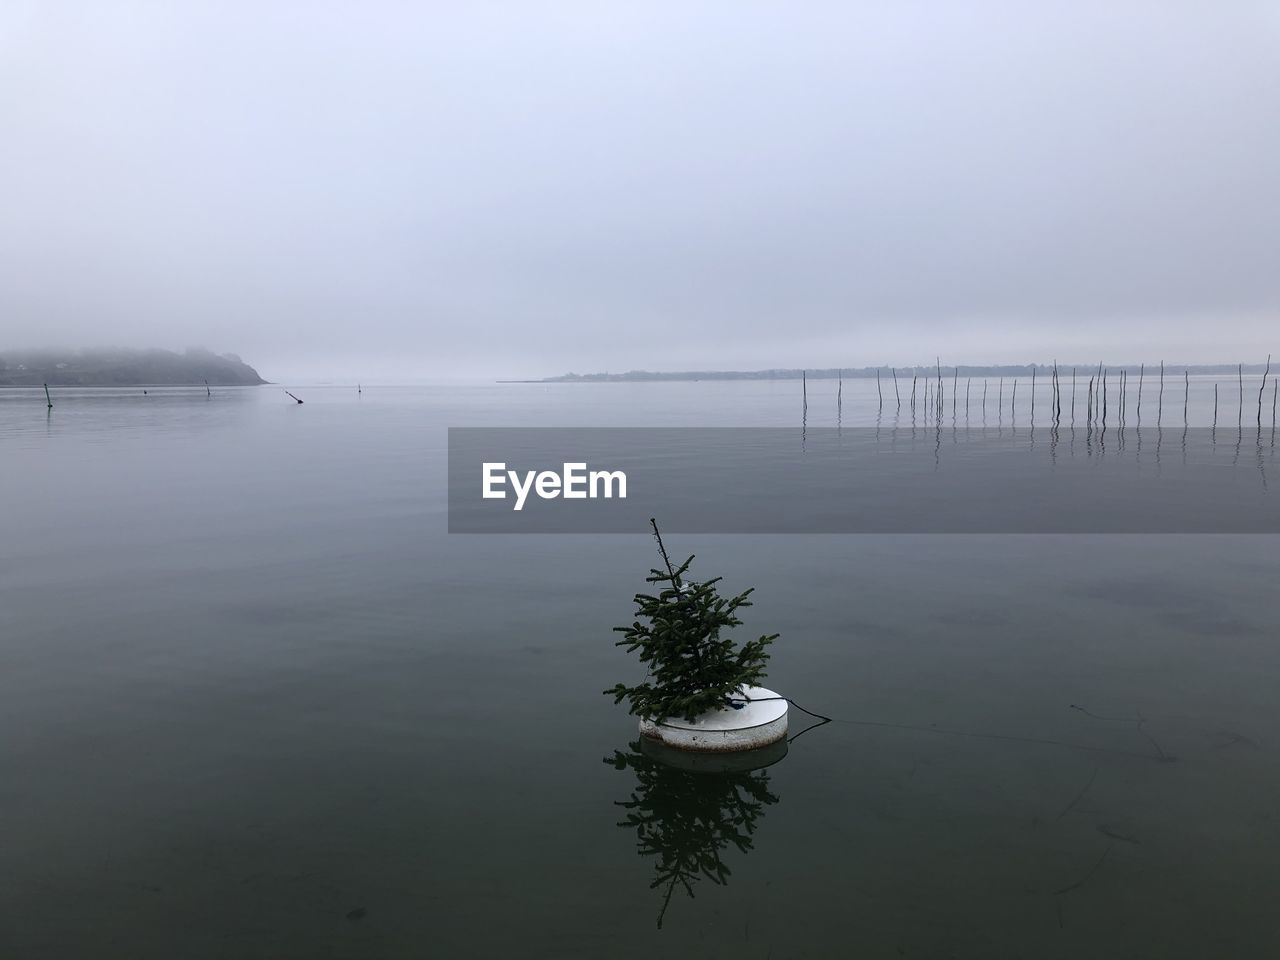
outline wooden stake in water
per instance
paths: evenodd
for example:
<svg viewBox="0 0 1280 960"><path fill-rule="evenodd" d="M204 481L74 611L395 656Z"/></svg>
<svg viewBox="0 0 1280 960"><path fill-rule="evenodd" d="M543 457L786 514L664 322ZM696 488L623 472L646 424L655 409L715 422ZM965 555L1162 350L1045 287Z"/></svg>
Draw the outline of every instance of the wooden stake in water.
<svg viewBox="0 0 1280 960"><path fill-rule="evenodd" d="M891 368L891 373L893 380L895 392L895 397L898 413L901 409L901 401L896 373L896 368Z"/></svg>
<svg viewBox="0 0 1280 960"><path fill-rule="evenodd" d="M43 384L46 395L47 405L47 409L52 409L53 405L51 399L47 383Z"/></svg>
<svg viewBox="0 0 1280 960"><path fill-rule="evenodd" d="M296 403L300 405L304 402L287 390L285 390L286 394L296 401Z"/></svg>
<svg viewBox="0 0 1280 960"><path fill-rule="evenodd" d="M879 401L879 407L881 411L883 407L883 398L881 384L880 370L877 367L876 375L877 389Z"/></svg>
<svg viewBox="0 0 1280 960"><path fill-rule="evenodd" d="M1189 394L1189 371L1184 369L1184 427L1188 426L1187 425Z"/></svg>
<svg viewBox="0 0 1280 960"><path fill-rule="evenodd" d="M1095 413L1101 412L1101 401L1105 376L1102 363L1100 362L1098 368L1095 385Z"/></svg>
<svg viewBox="0 0 1280 960"><path fill-rule="evenodd" d="M967 378L966 391L966 418L969 415L970 403L971 381L971 377Z"/></svg>
<svg viewBox="0 0 1280 960"><path fill-rule="evenodd" d="M204 383L206 387L207 396L211 398L211 391L207 380L205 378Z"/></svg>
<svg viewBox="0 0 1280 960"><path fill-rule="evenodd" d="M1036 367L1033 363L1032 368L1031 403L1031 414L1030 414L1032 423L1034 426L1035 404L1036 369Z"/></svg>
<svg viewBox="0 0 1280 960"><path fill-rule="evenodd" d="M1140 364L1140 377L1136 409L1137 418L1139 428L1141 423L1141 402L1145 368L1145 363Z"/></svg>
<svg viewBox="0 0 1280 960"><path fill-rule="evenodd" d="M1213 426L1216 429L1218 417L1219 395L1218 385L1215 381L1214 388L1214 397Z"/></svg>
<svg viewBox="0 0 1280 960"><path fill-rule="evenodd" d="M804 409L807 410L807 380L806 371L802 371L802 400Z"/></svg>
<svg viewBox="0 0 1280 960"><path fill-rule="evenodd" d="M1271 355L1268 354L1267 362L1262 381L1259 393L1258 410L1257 424L1260 431L1261 427L1262 401L1271 360Z"/></svg>
<svg viewBox="0 0 1280 960"><path fill-rule="evenodd" d="M1071 425L1074 426L1075 414L1076 392L1077 368L1073 366L1072 375L1071 410Z"/></svg>
<svg viewBox="0 0 1280 960"><path fill-rule="evenodd" d="M838 390L837 399L838 417L842 409L842 369L838 371Z"/></svg>
<svg viewBox="0 0 1280 960"><path fill-rule="evenodd" d="M1162 403L1164 379L1164 362L1161 360L1160 367L1159 389L1158 402L1158 416L1157 425L1160 426L1162 421Z"/></svg>
<svg viewBox="0 0 1280 960"><path fill-rule="evenodd" d="M1238 364L1239 405L1238 410L1238 428L1242 427L1243 388L1242 364Z"/></svg>
<svg viewBox="0 0 1280 960"><path fill-rule="evenodd" d="M1017 378L1014 378L1011 400L1011 418L1016 420L1016 393L1018 382Z"/></svg>

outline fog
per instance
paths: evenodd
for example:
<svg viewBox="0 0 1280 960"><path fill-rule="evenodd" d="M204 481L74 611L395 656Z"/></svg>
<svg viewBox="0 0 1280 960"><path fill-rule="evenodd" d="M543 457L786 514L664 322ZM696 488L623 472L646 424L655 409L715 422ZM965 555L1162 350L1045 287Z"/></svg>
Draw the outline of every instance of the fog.
<svg viewBox="0 0 1280 960"><path fill-rule="evenodd" d="M1256 361L1273 349L1280 294L1280 8L1265 2L976 2L595 4L9 1L0 11L0 346L201 346L240 354L269 378L513 377L629 369L749 369L762 367L1013 361Z"/></svg>

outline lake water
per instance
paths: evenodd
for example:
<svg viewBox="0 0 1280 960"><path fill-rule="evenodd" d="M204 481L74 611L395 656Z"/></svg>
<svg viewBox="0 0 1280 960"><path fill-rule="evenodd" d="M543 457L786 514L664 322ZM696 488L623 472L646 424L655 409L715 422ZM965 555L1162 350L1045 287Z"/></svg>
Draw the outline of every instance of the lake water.
<svg viewBox="0 0 1280 960"><path fill-rule="evenodd" d="M462 426L795 426L801 413L794 382L401 387L291 387L307 403L294 405L277 388L58 390L50 413L35 391L0 391L0 770L0 956L7 958L765 957L1262 957L1280 952L1274 908L1280 841L1278 538L1265 535L1028 535L670 536L673 554L697 553L694 570L758 592L744 630L776 632L769 685L837 721L804 733L778 762L759 771L692 775L635 753L636 723L599 691L641 672L612 642L656 556L646 535L447 535L446 428ZM876 423L875 383L844 384L842 425ZM835 382L809 384L808 427L836 426ZM1208 425L1213 381L1192 381L1188 423ZM1221 420L1237 440L1236 385L1221 381ZM1182 427L1182 384L1166 386L1164 425ZM1239 415L1248 428L1257 407L1255 377ZM1246 429L1244 461L1268 445ZM713 879L679 880L704 865Z"/></svg>

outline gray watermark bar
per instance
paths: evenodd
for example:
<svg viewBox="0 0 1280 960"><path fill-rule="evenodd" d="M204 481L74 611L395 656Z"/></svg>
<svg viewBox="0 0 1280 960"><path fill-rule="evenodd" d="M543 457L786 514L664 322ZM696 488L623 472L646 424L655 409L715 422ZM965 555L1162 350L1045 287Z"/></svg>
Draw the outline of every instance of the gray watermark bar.
<svg viewBox="0 0 1280 960"><path fill-rule="evenodd" d="M1271 430L1010 427L971 429L931 426L889 428L453 428L449 429L448 520L450 533L641 533L655 516L667 532L706 533L1280 533L1280 460Z"/></svg>

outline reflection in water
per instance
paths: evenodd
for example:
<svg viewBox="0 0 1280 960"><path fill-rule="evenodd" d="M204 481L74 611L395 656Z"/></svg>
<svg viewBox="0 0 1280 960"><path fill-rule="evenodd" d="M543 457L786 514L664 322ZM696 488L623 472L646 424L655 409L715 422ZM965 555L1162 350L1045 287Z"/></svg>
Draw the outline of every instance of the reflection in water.
<svg viewBox="0 0 1280 960"><path fill-rule="evenodd" d="M744 855L753 848L753 835L766 807L780 801L769 789L769 774L763 767L778 762L787 752L786 740L759 750L733 754L691 754L642 740L630 743L628 752L617 751L605 761L620 771L631 771L636 781L629 799L614 802L628 813L617 825L635 831L638 855L654 859L654 879L649 889L664 889L657 920L659 930L677 885L692 899L694 884L705 878L718 885L726 885L731 872L721 855L731 846Z"/></svg>
<svg viewBox="0 0 1280 960"><path fill-rule="evenodd" d="M1144 438L1153 431L1139 427L1104 426L1102 419L1086 419L1083 429L1068 428L1066 442L1057 420L1052 418L1049 429L1048 457L1051 465L1056 464L1061 447L1069 458L1075 458L1077 433L1083 434L1083 452L1086 457L1104 458L1109 454L1118 455L1131 449L1133 462L1137 463L1143 460ZM1182 462L1187 465L1207 463L1218 450L1217 429L1184 427L1177 437ZM968 441L1017 440L1022 435L1012 419L1009 428L998 426L989 431L985 426L961 429L954 426L950 433L950 446L957 447ZM1275 436L1265 429L1256 433L1252 464L1258 470L1263 488L1267 486L1266 468L1275 462ZM894 421L886 423L879 417L872 435L876 441L887 441L894 447L900 439L915 441L921 439L914 424L909 428ZM935 473L943 460L942 426L939 420L932 434ZM1161 465L1164 435L1163 428L1155 427L1154 463ZM1238 429L1231 463L1237 467L1242 461L1244 433ZM1038 435L1033 421L1026 434L1025 449L1030 453L1036 452Z"/></svg>

